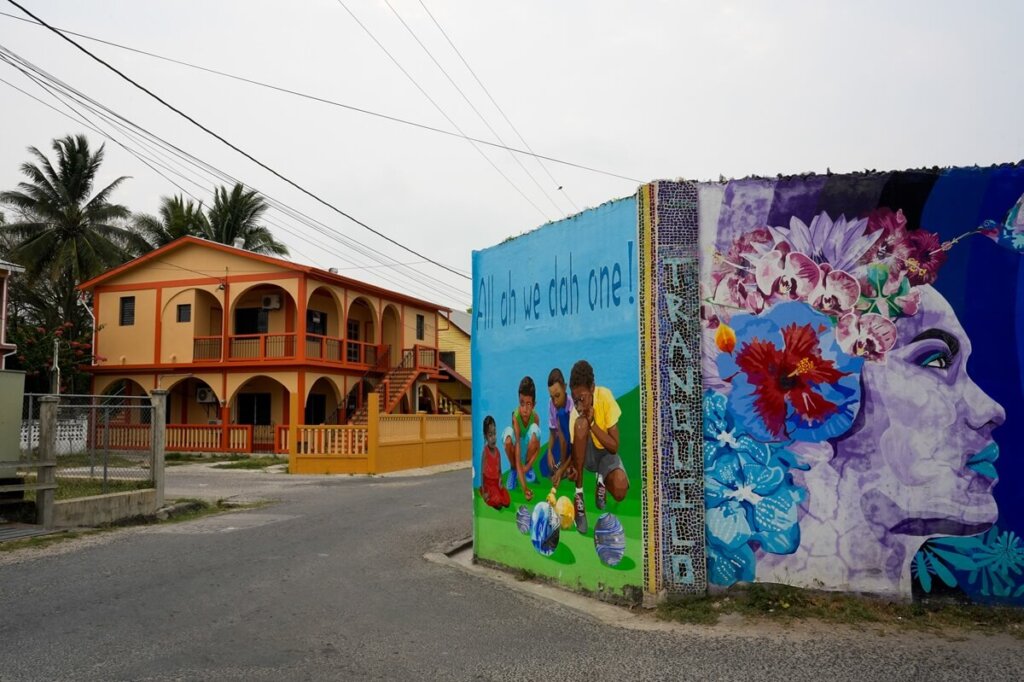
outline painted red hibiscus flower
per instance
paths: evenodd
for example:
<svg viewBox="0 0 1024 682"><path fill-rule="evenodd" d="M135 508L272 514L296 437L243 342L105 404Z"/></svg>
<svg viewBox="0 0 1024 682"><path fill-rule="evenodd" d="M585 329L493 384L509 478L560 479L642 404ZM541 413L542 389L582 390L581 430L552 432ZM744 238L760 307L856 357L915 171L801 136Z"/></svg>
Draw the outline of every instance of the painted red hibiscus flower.
<svg viewBox="0 0 1024 682"><path fill-rule="evenodd" d="M747 379L754 388L754 407L768 429L776 437L783 436L789 406L807 422L820 422L838 410L837 404L823 397L816 387L821 384L833 384L850 373L837 370L834 361L822 358L818 343L818 338L811 325L794 323L781 329L783 348L779 349L772 342L756 338L744 344L735 359L737 366L747 375Z"/></svg>
<svg viewBox="0 0 1024 682"><path fill-rule="evenodd" d="M919 229L907 232L901 240L893 245L893 255L906 269L911 285L932 284L936 281L939 268L944 264L947 258L947 254L941 247L941 243L938 236L934 233Z"/></svg>

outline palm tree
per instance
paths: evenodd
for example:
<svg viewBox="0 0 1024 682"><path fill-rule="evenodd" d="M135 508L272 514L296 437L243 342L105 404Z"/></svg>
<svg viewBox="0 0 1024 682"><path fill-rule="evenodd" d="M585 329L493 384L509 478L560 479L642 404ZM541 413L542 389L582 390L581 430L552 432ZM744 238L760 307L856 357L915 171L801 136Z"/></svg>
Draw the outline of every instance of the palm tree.
<svg viewBox="0 0 1024 682"><path fill-rule="evenodd" d="M246 190L242 184L236 184L230 191L223 185L215 191L214 202L208 212L210 238L214 241L230 245L238 238L244 239L242 247L252 252L279 255L288 255L288 249L284 244L275 240L269 229L258 222L269 207L265 200L254 190Z"/></svg>
<svg viewBox="0 0 1024 682"><path fill-rule="evenodd" d="M162 197L158 216L146 214L134 214L133 221L135 228L156 247L160 247L184 236L193 236L212 239L209 221L204 213L202 204L196 204L190 200L185 200L180 194L172 197Z"/></svg>
<svg viewBox="0 0 1024 682"><path fill-rule="evenodd" d="M56 166L35 147L28 148L37 163L27 162L20 167L28 182L19 183L17 190L0 192L0 201L14 208L23 218L0 227L0 232L14 241L10 257L25 266L30 279L41 277L73 286L152 248L139 235L117 223L130 217L130 211L122 205L109 203L109 196L127 177L121 176L90 197L96 176L104 157L103 145L93 154L84 135L53 140L52 147L56 154Z"/></svg>

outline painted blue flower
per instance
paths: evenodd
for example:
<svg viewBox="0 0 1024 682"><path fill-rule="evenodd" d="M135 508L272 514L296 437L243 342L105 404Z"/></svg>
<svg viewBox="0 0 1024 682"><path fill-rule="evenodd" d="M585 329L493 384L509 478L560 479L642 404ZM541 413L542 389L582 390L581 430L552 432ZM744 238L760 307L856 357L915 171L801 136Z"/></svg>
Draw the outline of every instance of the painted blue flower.
<svg viewBox="0 0 1024 682"><path fill-rule="evenodd" d="M734 316L730 321L738 340L734 353L720 353L717 362L719 375L733 385L727 404L740 428L758 442L787 442L791 440L818 442L840 436L849 429L860 407L860 373L864 358L850 356L842 350L836 338L833 320L802 301L775 305L767 312L757 316L745 314Z"/></svg>
<svg viewBox="0 0 1024 682"><path fill-rule="evenodd" d="M912 567L912 572L925 592L930 592L932 588L931 575L935 575L950 587L958 586L968 592L975 592L984 597L1008 598L1024 596L1024 545L1020 536L1011 531L1000 531L996 526L982 535L961 537L946 537L929 540L916 555Z"/></svg>
<svg viewBox="0 0 1024 682"><path fill-rule="evenodd" d="M793 454L779 445L760 442L737 430L733 417L726 408L727 400L722 394L707 391L704 401L705 483L706 529L708 540L709 579L715 584L726 585L754 579L756 561L754 547L776 554L792 553L799 545L800 535L797 514L799 504L804 498L804 491L793 483L789 470L798 465Z"/></svg>

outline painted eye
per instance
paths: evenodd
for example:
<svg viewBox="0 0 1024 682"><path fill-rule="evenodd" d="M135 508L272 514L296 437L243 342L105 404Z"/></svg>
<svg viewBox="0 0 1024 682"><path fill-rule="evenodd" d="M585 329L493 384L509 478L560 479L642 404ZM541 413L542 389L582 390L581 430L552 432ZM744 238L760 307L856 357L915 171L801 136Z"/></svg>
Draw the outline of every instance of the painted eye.
<svg viewBox="0 0 1024 682"><path fill-rule="evenodd" d="M922 356L916 361L919 366L928 368L945 369L949 368L952 363L949 355L943 351L936 351Z"/></svg>

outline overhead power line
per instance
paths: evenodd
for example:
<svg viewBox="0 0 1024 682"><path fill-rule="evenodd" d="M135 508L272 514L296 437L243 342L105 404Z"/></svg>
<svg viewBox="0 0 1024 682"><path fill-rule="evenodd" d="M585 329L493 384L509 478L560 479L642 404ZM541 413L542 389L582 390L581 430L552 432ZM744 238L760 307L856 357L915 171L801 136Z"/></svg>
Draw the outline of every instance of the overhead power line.
<svg viewBox="0 0 1024 682"><path fill-rule="evenodd" d="M390 115L358 107L327 98L291 89L185 61L110 41L60 27L56 28L61 32L91 41L222 77L340 108L404 125L452 137L470 140L477 143L495 148L504 149L520 155L533 157L539 161L545 161L640 184L641 180L613 172L536 153L526 143L516 130L517 135L528 149L521 149L474 137ZM30 24L42 28L46 28L42 23L4 12L0 12L1 16ZM553 182L558 182L548 173Z"/></svg>
<svg viewBox="0 0 1024 682"><path fill-rule="evenodd" d="M338 3L367 34L374 42L441 115L464 137L468 140L468 137L461 128L402 65L394 56L380 41L367 26L363 24L342 0L337 0ZM540 207L503 171L474 142L470 141L472 147L522 198L537 210L546 221L548 217Z"/></svg>
<svg viewBox="0 0 1024 682"><path fill-rule="evenodd" d="M455 269L431 258L383 233L332 204L259 160L157 95L55 28L50 25L14 0L7 0L12 4L95 61L107 68L132 85L205 132L275 176L321 204L390 243L410 253L462 278L470 279L470 277Z"/></svg>
<svg viewBox="0 0 1024 682"><path fill-rule="evenodd" d="M550 180L565 197L575 210L579 209L562 184L557 181L542 161L542 156L536 154L519 131L513 124L503 109L494 98L444 29L426 6L423 0L419 0L419 3L477 83L506 122L539 165L545 172Z"/></svg>
<svg viewBox="0 0 1024 682"><path fill-rule="evenodd" d="M504 140L456 82L449 73L422 41L412 28L395 8L389 0L384 0L386 5L416 42L476 115L502 146L507 146ZM564 213L561 209L536 178L515 154L508 152L512 159L527 175L538 189L542 192L558 213Z"/></svg>
<svg viewBox="0 0 1024 682"><path fill-rule="evenodd" d="M434 277L392 261L382 253L340 233L317 220L277 200L256 188L246 184L157 136L9 50L0 45L0 59L20 71L65 106L82 116L68 99L89 110L154 155L162 158L176 157L214 178L214 182L225 182L237 184L260 193L271 207L322 235L393 270L394 275L409 279L412 289L429 289L441 297L463 301L466 293ZM151 166L155 164L210 194L207 187L157 159L141 154L153 164L142 162L195 200L200 199ZM89 126L95 131L123 147L136 158L140 156L113 135ZM306 243L309 239L267 218L268 223L277 226ZM357 262L336 252L337 257L358 266ZM170 164L181 165L172 158Z"/></svg>

